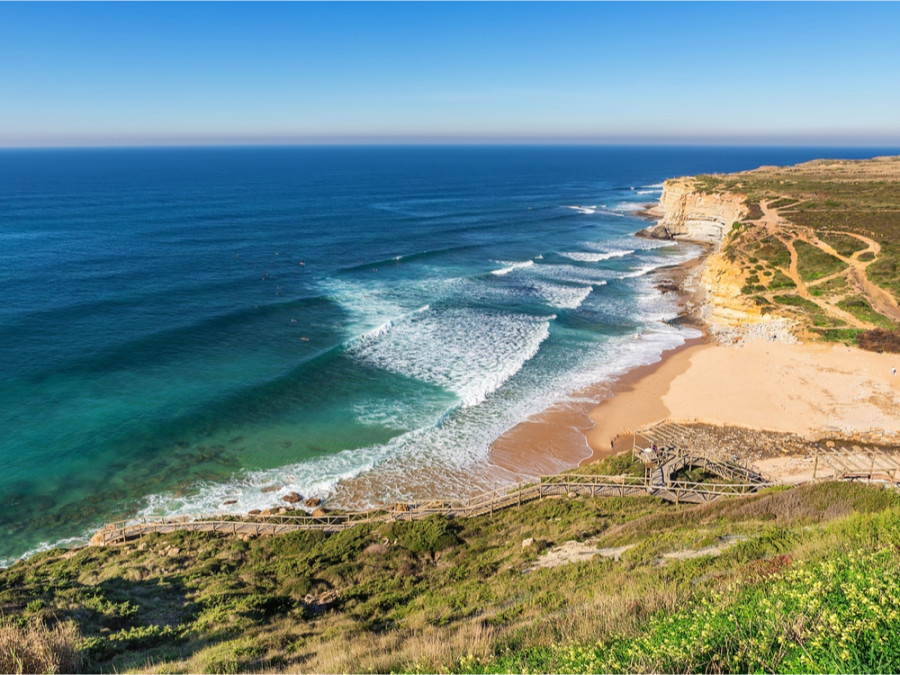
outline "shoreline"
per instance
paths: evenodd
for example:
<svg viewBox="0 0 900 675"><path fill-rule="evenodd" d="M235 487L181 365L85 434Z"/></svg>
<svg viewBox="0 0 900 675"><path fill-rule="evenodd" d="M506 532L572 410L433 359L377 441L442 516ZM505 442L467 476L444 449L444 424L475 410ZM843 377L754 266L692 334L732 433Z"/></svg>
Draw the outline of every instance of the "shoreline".
<svg viewBox="0 0 900 675"><path fill-rule="evenodd" d="M617 399L647 374L668 366L669 359L686 349L706 344L708 338L698 314L696 278L712 248L690 241L701 248L698 255L687 260L655 269L649 274L653 286L660 294L677 293L678 313L666 323L700 330L702 337L689 337L683 344L664 350L653 363L630 367L622 373L574 391L567 397L515 423L490 443L487 456L466 467L452 467L432 465L405 467L402 471L390 466L382 466L340 482L326 501L336 508L342 509L392 503L399 494L394 488L402 484L402 493L412 499L436 499L449 492L458 492L458 496L469 496L540 476L565 472L609 455L591 441L597 424L593 417L594 410Z"/></svg>
<svg viewBox="0 0 900 675"><path fill-rule="evenodd" d="M664 350L655 362L630 368L613 379L597 382L570 395L576 402L559 402L513 426L492 443L487 460L488 465L504 473L535 476L573 469L617 453L622 449L621 445L606 447L626 429L644 425L666 416L664 406L650 404L639 413L634 410L635 389L647 378L661 370L668 379L674 378L673 363L681 363L682 353L708 344L709 337L699 318L695 280L712 249L706 245L699 255L686 261L657 269L653 273L654 288L661 293L678 292L679 314L668 322L699 329L704 335L687 339L683 344ZM641 392L640 397L646 399L647 395ZM653 417L656 412L664 413Z"/></svg>

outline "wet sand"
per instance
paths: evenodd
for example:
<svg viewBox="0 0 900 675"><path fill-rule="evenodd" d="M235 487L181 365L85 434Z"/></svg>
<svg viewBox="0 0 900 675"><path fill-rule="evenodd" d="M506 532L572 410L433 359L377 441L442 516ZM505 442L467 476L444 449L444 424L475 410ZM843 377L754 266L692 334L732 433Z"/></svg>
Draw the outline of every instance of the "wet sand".
<svg viewBox="0 0 900 675"><path fill-rule="evenodd" d="M600 384L575 394L580 403L559 404L515 426L496 441L491 448L490 464L509 472L534 475L557 472L606 457L630 446L630 438L620 438L614 447L610 444L625 432L667 417L668 411L660 399L673 379L687 369L689 356L695 350L707 346L703 338L697 338L662 354L662 359L654 363L632 369L612 383Z"/></svg>

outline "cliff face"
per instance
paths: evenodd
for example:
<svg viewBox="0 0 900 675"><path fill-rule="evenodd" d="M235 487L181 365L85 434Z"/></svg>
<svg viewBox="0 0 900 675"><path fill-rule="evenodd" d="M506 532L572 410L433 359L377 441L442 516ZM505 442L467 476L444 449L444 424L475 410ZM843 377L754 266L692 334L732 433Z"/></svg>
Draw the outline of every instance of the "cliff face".
<svg viewBox="0 0 900 675"><path fill-rule="evenodd" d="M713 250L707 258L699 280L699 290L704 301L700 314L713 334L723 341L730 341L746 333L788 335L788 329L783 318L774 313L763 314L755 303L748 300L742 293L746 275L739 265L732 263L718 251L731 230L733 223L745 219L749 211L744 203L745 196L737 193L703 193L696 190L694 182L690 177L666 180L659 204L648 212L660 219L657 224L641 231L639 235L655 238L699 242L711 245Z"/></svg>
<svg viewBox="0 0 900 675"><path fill-rule="evenodd" d="M718 247L733 224L746 216L748 211L744 204L742 195L727 193L705 194L695 191L693 181L688 178L670 179L665 182L659 205L650 210L649 214L661 217L657 224L643 230L638 234L654 238L673 239L706 243Z"/></svg>

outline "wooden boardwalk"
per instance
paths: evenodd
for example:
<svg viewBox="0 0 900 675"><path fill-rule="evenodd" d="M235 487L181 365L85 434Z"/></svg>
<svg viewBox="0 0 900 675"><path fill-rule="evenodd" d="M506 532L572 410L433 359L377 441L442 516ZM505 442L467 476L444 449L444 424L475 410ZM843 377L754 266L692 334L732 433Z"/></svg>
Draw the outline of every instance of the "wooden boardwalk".
<svg viewBox="0 0 900 675"><path fill-rule="evenodd" d="M773 484L750 466L706 456L691 450L690 429L667 420L635 433L633 452L645 465L644 477L562 474L541 477L538 482L506 487L462 501L435 500L394 504L389 507L360 511L340 511L321 516L293 513L275 515L261 514L217 514L154 520L124 521L108 524L91 538L92 546L121 543L152 533L166 533L178 531L202 531L244 536L275 535L300 530L317 530L335 532L361 524L419 520L435 514L457 518L483 516L540 499L567 496L610 496L627 497L651 495L674 503L704 503L720 497L750 494ZM722 482L699 483L673 480L679 471L696 466L719 477Z"/></svg>
<svg viewBox="0 0 900 675"><path fill-rule="evenodd" d="M177 531L214 532L232 535L252 536L281 534L301 530L317 530L335 532L364 523L380 523L419 520L435 514L465 518L488 515L540 499L567 496L613 496L626 497L650 495L676 503L703 503L724 496L734 496L755 492L768 484L743 482L724 484L671 481L664 483L654 482L653 477L599 476L572 474L561 474L541 477L538 483L523 484L486 493L465 501L426 501L395 504L388 508L359 511L334 512L323 516L300 514L265 515L223 514L111 523L95 534L91 541L92 546L121 543L152 533L168 533Z"/></svg>

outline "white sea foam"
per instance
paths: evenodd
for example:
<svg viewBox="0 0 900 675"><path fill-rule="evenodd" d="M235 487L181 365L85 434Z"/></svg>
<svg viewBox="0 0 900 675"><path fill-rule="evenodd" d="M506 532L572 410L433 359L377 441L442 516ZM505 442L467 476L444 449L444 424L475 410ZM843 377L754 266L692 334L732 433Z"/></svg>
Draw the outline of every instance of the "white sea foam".
<svg viewBox="0 0 900 675"><path fill-rule="evenodd" d="M596 213L598 207L595 205L588 206L572 205L567 205L562 208L566 208L574 210L582 214L588 215Z"/></svg>
<svg viewBox="0 0 900 675"><path fill-rule="evenodd" d="M357 342L363 342L375 339L389 332L394 326L403 321L408 320L416 315L426 311L430 309L430 305L423 306L385 322L374 328L364 332L357 338L352 338L346 344L349 346Z"/></svg>
<svg viewBox="0 0 900 675"><path fill-rule="evenodd" d="M372 365L437 385L455 393L460 403L438 419L427 420L395 406L360 405L353 412L362 421L369 424L412 423L421 425L379 445L345 451L270 470L246 473L225 484L196 483L186 496L165 493L149 497L139 516L188 515L216 512L241 512L278 505L281 494L293 490L305 495L329 496L340 481L373 470L397 474L396 484L385 488L389 497L403 498L404 475L412 466L461 467L485 460L492 441L514 424L596 381L606 381L636 366L656 361L663 350L676 346L693 333L656 322L675 316L675 301L654 291L649 279L636 279L638 293L600 303L614 321L619 317L648 326L640 334L601 340L579 360L551 372L524 366L537 355L549 335L551 319L473 309L444 308L437 299L412 311L403 308L411 304L403 293L391 295L390 290L346 283L334 293L353 318L357 338L350 341L347 354ZM480 294L497 300L531 294L553 307L576 309L615 272L574 265L535 265L529 260L514 269L529 268L521 284L483 278L427 280L429 300L440 295L457 298ZM615 252L625 239L584 245L602 255ZM630 277L679 260L654 256L653 263L629 272ZM672 244L628 240L630 253ZM474 489L470 483L455 486L461 495ZM280 485L280 491L263 493L263 486ZM508 383L502 396L490 395Z"/></svg>
<svg viewBox="0 0 900 675"><path fill-rule="evenodd" d="M16 557L0 559L0 569L8 567L12 565L19 560L23 560L43 552L56 548L66 548L86 545L89 541L90 537L94 532L88 532L80 537L70 537L54 541L43 541L21 555Z"/></svg>
<svg viewBox="0 0 900 675"><path fill-rule="evenodd" d="M369 470L392 455L390 443L379 446L349 450L273 469L248 472L232 481L223 483L196 483L188 494L178 495L169 492L152 495L145 500L145 506L137 513L136 518L169 517L185 516L209 513L244 513L253 509L263 509L281 505L280 496L293 490L303 495L327 497L339 482ZM276 487L274 491L262 489ZM224 506L226 501L235 503Z"/></svg>
<svg viewBox="0 0 900 675"><path fill-rule="evenodd" d="M654 262L656 263L651 263L640 265L628 272L619 275L619 278L627 279L630 278L642 277L666 264L663 262Z"/></svg>
<svg viewBox="0 0 900 675"><path fill-rule="evenodd" d="M437 477L447 473L446 468L464 468L487 457L491 443L511 426L554 403L567 400L571 393L596 382L609 381L635 367L658 361L661 353L696 335L696 331L659 325L639 334L610 339L590 350L587 361L571 371L535 375L529 388L532 393L518 400L488 399L483 405L458 409L438 423L400 434L384 444L346 451L274 469L250 472L228 483L198 484L185 497L167 493L150 496L137 517L184 516L218 512L245 513L249 510L267 508L280 503L279 496L289 491L328 498L341 481L358 476L377 467L382 477L379 483L380 494L372 495L372 502L405 499L409 471L416 467L431 467ZM470 476L463 482L457 483L449 476L443 489L463 495L492 486ZM638 299L637 306L643 313L650 296ZM276 492L263 492L262 487L280 486ZM222 504L232 499L236 502L226 507ZM396 480L383 480L395 474Z"/></svg>
<svg viewBox="0 0 900 675"><path fill-rule="evenodd" d="M652 194L656 195L660 194L661 191L658 189L646 189L644 190L638 190L637 189L636 194L643 195L647 195Z"/></svg>
<svg viewBox="0 0 900 675"><path fill-rule="evenodd" d="M515 270L531 267L535 264L533 260L528 260L526 261L509 263L509 262L498 261L500 264L507 265L500 269L491 271L491 274L499 276L503 276L512 272Z"/></svg>
<svg viewBox="0 0 900 675"><path fill-rule="evenodd" d="M371 365L441 387L456 394L464 407L477 405L519 371L537 352L541 344L549 335L549 318L537 319L528 315L491 313L467 308L452 308L421 314L396 326L377 340L361 343L351 351L353 356Z"/></svg>
<svg viewBox="0 0 900 675"><path fill-rule="evenodd" d="M580 285L588 284L597 285L606 284L608 279L617 276L613 271L570 264L555 264L553 265L542 265L536 272L536 276L543 280L548 280Z"/></svg>
<svg viewBox="0 0 900 675"><path fill-rule="evenodd" d="M622 202L611 207L613 211L623 213L631 213L643 210L646 206L646 202Z"/></svg>
<svg viewBox="0 0 900 675"><path fill-rule="evenodd" d="M627 250L616 250L599 253L579 252L561 252L560 255L579 262L599 262L610 259L619 257L623 257L635 253L633 249Z"/></svg>
<svg viewBox="0 0 900 675"><path fill-rule="evenodd" d="M566 285L555 283L543 283L538 286L538 291L549 306L560 309L566 309L575 310L581 306L593 290L593 286L578 286Z"/></svg>
<svg viewBox="0 0 900 675"><path fill-rule="evenodd" d="M612 240L594 241L583 241L578 244L589 249L605 252L611 250L621 250L628 249L638 251L645 251L668 247L672 247L676 245L672 241L632 237L623 237Z"/></svg>

